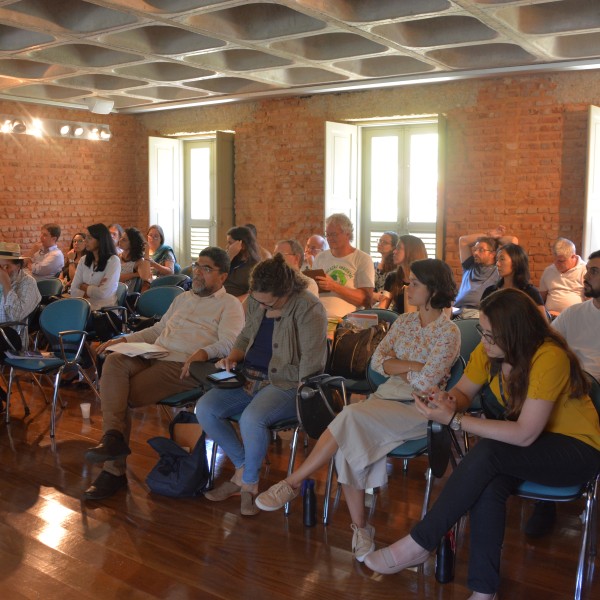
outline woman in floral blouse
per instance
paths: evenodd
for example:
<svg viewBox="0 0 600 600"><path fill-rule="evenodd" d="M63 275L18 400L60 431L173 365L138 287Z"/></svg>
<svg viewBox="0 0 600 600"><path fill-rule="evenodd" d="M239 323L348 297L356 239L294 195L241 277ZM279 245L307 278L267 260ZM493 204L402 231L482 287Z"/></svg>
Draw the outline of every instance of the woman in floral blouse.
<svg viewBox="0 0 600 600"><path fill-rule="evenodd" d="M444 387L452 365L459 354L460 334L456 325L449 321L443 310L449 307L457 292L451 269L443 262L434 258L412 262L408 296L409 303L417 307L417 311L400 315L373 355L372 366L378 372L389 377L366 401L347 406L333 421L320 438L311 454L298 470L257 497L255 505L264 510L276 510L297 496L301 482L335 456L338 480L342 485L352 521L351 527L354 531L352 546L354 557L361 563L374 548L374 528L367 524L364 509L364 489L383 486L387 482L386 455L403 442L424 437L427 429L427 419L417 411L411 398L413 391L425 392L436 386Z"/></svg>

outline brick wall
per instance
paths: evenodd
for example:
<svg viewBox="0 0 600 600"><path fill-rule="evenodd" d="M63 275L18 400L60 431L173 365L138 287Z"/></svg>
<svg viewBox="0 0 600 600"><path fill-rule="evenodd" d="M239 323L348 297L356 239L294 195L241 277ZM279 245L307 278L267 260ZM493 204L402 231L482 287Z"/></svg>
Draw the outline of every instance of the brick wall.
<svg viewBox="0 0 600 600"><path fill-rule="evenodd" d="M40 226L47 222L56 222L62 227L61 247L67 248L73 234L96 222L119 222L126 226L145 226L147 222L147 137L138 119L133 117L110 115L95 115L86 111L68 110L45 106L24 105L8 102L0 102L0 113L16 116L32 115L36 117L109 124L113 135L109 142L54 138L37 138L25 135L0 134L0 239L22 243L22 251L27 252L39 239Z"/></svg>

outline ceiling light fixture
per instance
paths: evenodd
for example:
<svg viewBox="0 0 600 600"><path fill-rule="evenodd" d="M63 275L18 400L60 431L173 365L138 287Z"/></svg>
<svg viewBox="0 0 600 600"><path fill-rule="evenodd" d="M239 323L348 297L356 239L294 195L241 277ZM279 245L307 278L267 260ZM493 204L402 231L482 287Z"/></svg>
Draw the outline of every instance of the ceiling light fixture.
<svg viewBox="0 0 600 600"><path fill-rule="evenodd" d="M8 115L0 115L0 134L25 134L41 138L46 137L55 137L107 141L111 139L112 136L109 125L104 124L64 121L26 117L16 117Z"/></svg>

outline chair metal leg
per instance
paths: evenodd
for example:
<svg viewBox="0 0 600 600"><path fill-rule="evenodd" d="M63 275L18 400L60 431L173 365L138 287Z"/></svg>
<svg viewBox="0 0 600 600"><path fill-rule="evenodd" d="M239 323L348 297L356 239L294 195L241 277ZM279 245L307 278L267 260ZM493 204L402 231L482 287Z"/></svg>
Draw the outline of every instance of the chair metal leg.
<svg viewBox="0 0 600 600"><path fill-rule="evenodd" d="M583 527L581 543L578 562L574 600L580 600L584 581L587 570L589 557L594 555L592 553L592 547L595 555L596 533L593 527L595 520L594 514L596 506L597 477L589 487L587 494L582 527Z"/></svg>
<svg viewBox="0 0 600 600"><path fill-rule="evenodd" d="M55 434L56 420L56 410L58 398L58 390L60 383L60 379L63 371L63 367L61 366L55 375L54 386L54 391L51 409L51 414L50 437L54 438Z"/></svg>
<svg viewBox="0 0 600 600"><path fill-rule="evenodd" d="M8 387L7 387L6 410L5 421L7 425L10 423L10 402L12 389L12 385L14 380L14 369L11 367L9 375Z"/></svg>
<svg viewBox="0 0 600 600"><path fill-rule="evenodd" d="M292 474L295 462L300 426L298 425L294 430L292 441L290 447L290 458L289 456L287 475L289 476ZM287 516L291 513L291 503L289 502L284 505L284 514Z"/></svg>
<svg viewBox="0 0 600 600"><path fill-rule="evenodd" d="M213 439L212 446L210 464L209 475L209 479L207 487L207 490L213 489L214 485L215 470L218 447L218 444Z"/></svg>
<svg viewBox="0 0 600 600"><path fill-rule="evenodd" d="M90 378L82 367L78 364L77 367L78 372L80 373L93 391L98 399L101 400L101 398L98 390L95 384ZM62 368L61 371L62 373ZM96 374L97 376L97 371Z"/></svg>
<svg viewBox="0 0 600 600"><path fill-rule="evenodd" d="M323 511L323 524L328 526L329 520L329 505L331 490L333 475L335 464L334 456L332 457L329 462L326 484L324 500Z"/></svg>
<svg viewBox="0 0 600 600"><path fill-rule="evenodd" d="M19 379L17 377L16 382L17 388L19 392L24 411L25 416L29 416L30 414L30 410L25 399L25 397L21 387Z"/></svg>
<svg viewBox="0 0 600 600"><path fill-rule="evenodd" d="M426 483L425 493L421 515L421 519L423 519L428 510L430 499L431 490L433 478L433 476L431 468L428 468L425 473Z"/></svg>

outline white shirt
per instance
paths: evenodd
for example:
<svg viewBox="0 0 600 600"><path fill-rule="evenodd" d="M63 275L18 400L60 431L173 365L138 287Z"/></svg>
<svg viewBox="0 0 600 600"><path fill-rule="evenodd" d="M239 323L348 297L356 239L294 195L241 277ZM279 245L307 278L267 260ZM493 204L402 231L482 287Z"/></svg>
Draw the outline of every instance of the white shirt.
<svg viewBox="0 0 600 600"><path fill-rule="evenodd" d="M323 269L325 273L338 283L352 289L365 288L374 288L374 266L371 257L363 251L357 249L345 257L334 257L329 249L318 254L313 263L313 269ZM319 296L327 312L327 316L331 318L340 318L360 308L344 300L332 292L321 292Z"/></svg>
<svg viewBox="0 0 600 600"><path fill-rule="evenodd" d="M559 272L554 264L547 267L544 271L540 280L539 292L548 292L545 304L547 311L561 312L570 306L584 301L583 288L583 280L586 270L586 263L578 256L578 261L576 266L563 273Z"/></svg>
<svg viewBox="0 0 600 600"><path fill-rule="evenodd" d="M85 265L85 257L79 261L70 290L70 296L83 298L86 294L91 306L91 310L97 310L104 307L117 305L117 298L116 293L121 270L121 261L117 255L112 255L108 260L104 271L95 271L92 265L90 268ZM80 284L87 284L88 287L86 292L80 288Z"/></svg>
<svg viewBox="0 0 600 600"><path fill-rule="evenodd" d="M242 330L245 321L244 312L241 302L222 288L209 296L200 296L191 291L186 292L176 297L166 313L158 323L146 329L126 336L127 342L145 342L160 345L171 352L163 360L181 362L185 362L190 355L200 349L205 349L209 359L225 357L229 354L237 337Z"/></svg>
<svg viewBox="0 0 600 600"><path fill-rule="evenodd" d="M582 303L575 304L565 310L552 322L552 326L565 337L569 345L579 359L584 369L596 378L600 380L600 309L596 308L592 300L588 300Z"/></svg>
<svg viewBox="0 0 600 600"><path fill-rule="evenodd" d="M56 244L46 250L42 248L33 255L30 269L32 274L37 278L41 278L56 277L62 269L64 265L64 255L58 248Z"/></svg>

